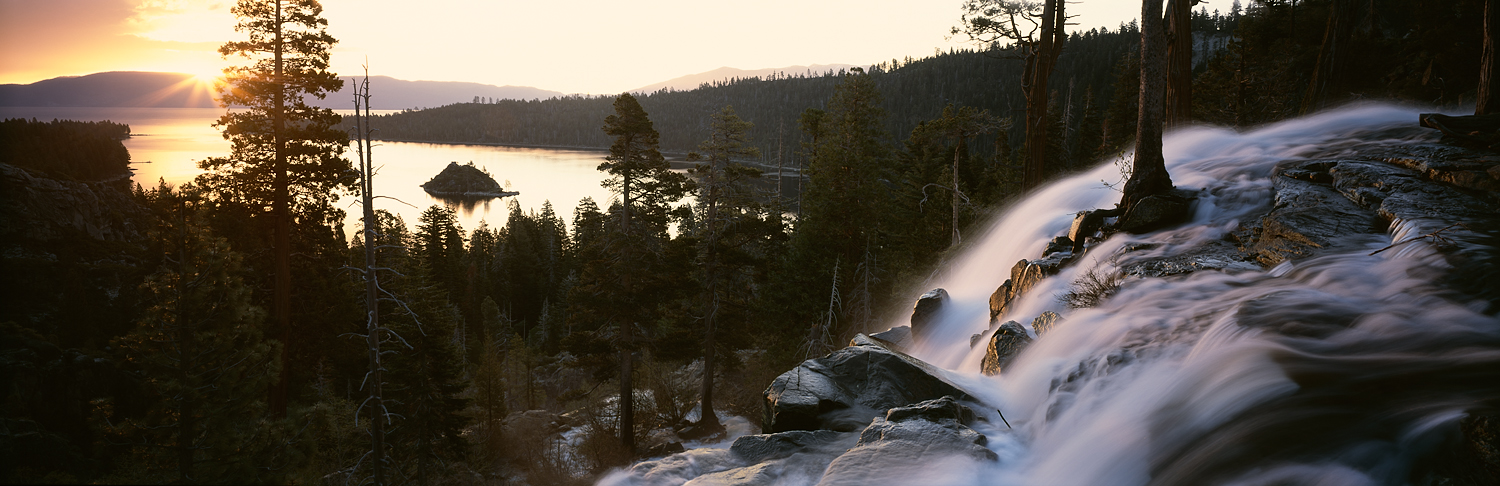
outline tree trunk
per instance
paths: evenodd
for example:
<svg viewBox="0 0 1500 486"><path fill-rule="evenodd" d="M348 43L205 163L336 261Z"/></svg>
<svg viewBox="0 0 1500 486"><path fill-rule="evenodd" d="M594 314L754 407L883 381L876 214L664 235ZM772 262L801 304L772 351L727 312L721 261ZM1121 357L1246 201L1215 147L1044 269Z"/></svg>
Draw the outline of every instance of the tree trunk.
<svg viewBox="0 0 1500 486"><path fill-rule="evenodd" d="M1500 12L1494 4L1496 0L1486 0L1484 10L1484 27L1478 96L1475 115L1500 114L1500 77L1496 77L1496 64L1495 59L1498 40L1496 29L1500 27Z"/></svg>
<svg viewBox="0 0 1500 486"><path fill-rule="evenodd" d="M1356 22L1357 10L1352 0L1332 0L1328 23L1307 94L1302 107L1303 114L1311 113L1342 101L1348 97L1349 87L1348 48Z"/></svg>
<svg viewBox="0 0 1500 486"><path fill-rule="evenodd" d="M287 412L289 383L291 370L290 356L293 345L290 310L291 281L290 268L290 237L289 182L285 148L285 92L283 58L284 45L282 31L283 23L281 1L276 0L274 52L274 104L272 113L274 154L273 208L274 232L274 257L275 277L273 306L282 345L280 374L277 383L273 388L269 408L273 417L284 418Z"/></svg>
<svg viewBox="0 0 1500 486"><path fill-rule="evenodd" d="M1164 96L1166 78L1165 51L1166 38L1162 23L1162 0L1144 0L1141 27L1141 83L1140 87L1136 150L1131 176L1125 185L1122 206L1127 212L1140 200L1148 196L1163 193L1173 188L1170 177L1165 168L1162 147L1164 119Z"/></svg>
<svg viewBox="0 0 1500 486"><path fill-rule="evenodd" d="M1191 122L1191 95L1193 78L1192 71L1193 39L1191 29L1191 7L1198 2L1194 0L1169 0L1166 8L1167 26L1167 36L1170 43L1167 48L1168 68L1168 80L1166 88L1166 123L1169 128Z"/></svg>
<svg viewBox="0 0 1500 486"><path fill-rule="evenodd" d="M623 449L632 461L635 457L635 453L633 413L634 413L632 376L633 360L631 345L634 339L633 332L634 323L622 322L622 346L620 352L621 368L620 373L620 394L618 406L621 442Z"/></svg>
<svg viewBox="0 0 1500 486"><path fill-rule="evenodd" d="M373 163L367 124L369 115L368 72L362 87L356 86L356 145L359 155L363 177L362 186L362 207L364 227L367 328L367 340L370 392L369 396L372 440L371 459L374 486L385 485L384 470L384 413L382 382L382 365L380 359L380 341L381 331L378 315L378 286L376 241L379 230L373 207ZM362 105L365 110L363 116L359 111Z"/></svg>
<svg viewBox="0 0 1500 486"><path fill-rule="evenodd" d="M1026 96L1027 107L1025 148L1028 158L1023 175L1023 189L1030 189L1038 186L1045 179L1047 154L1048 102L1048 81L1066 36L1064 32L1065 4L1064 0L1046 0L1043 11L1040 38L1029 59L1025 80L1028 84Z"/></svg>
<svg viewBox="0 0 1500 486"><path fill-rule="evenodd" d="M952 216L952 235L951 247L957 247L961 241L959 229L959 209L960 193L958 173L959 169L960 157L964 150L964 148L961 137L959 141L954 148L954 157L952 169L952 192L951 196Z"/></svg>
<svg viewBox="0 0 1500 486"><path fill-rule="evenodd" d="M708 243L705 257L705 270L707 278L708 309L706 319L703 379L701 385L699 430L716 430L721 428L713 407L713 381L715 369L716 341L715 343L716 321L719 301L717 290L719 279L717 264L717 245L719 232L716 228L717 220L719 173L715 165L716 161L710 158L707 179L708 188L706 217Z"/></svg>
<svg viewBox="0 0 1500 486"><path fill-rule="evenodd" d="M187 282L190 271L188 267L187 214L186 204L179 201L178 248L178 261L179 269L175 286L176 294L174 301L176 312L177 367L180 374L178 378L184 386L191 386L196 384L193 367L194 357L198 352L194 339L193 327L188 324L194 320L184 315L186 294L184 286ZM194 452L193 442L196 436L194 392L184 392L177 395L179 419L176 442L179 476L183 484L190 484L194 481L191 476L194 465Z"/></svg>
<svg viewBox="0 0 1500 486"><path fill-rule="evenodd" d="M621 320L620 392L618 407L621 444L631 460L635 457L634 429L633 414L633 386L631 380L633 372L633 358L632 354L634 341L633 331L635 324L628 318ZM630 236L632 227L631 222L632 217L631 177L622 175L622 237L627 245L632 243ZM622 293L627 296L632 296L630 271L627 267L622 273ZM627 258L626 265L634 264Z"/></svg>

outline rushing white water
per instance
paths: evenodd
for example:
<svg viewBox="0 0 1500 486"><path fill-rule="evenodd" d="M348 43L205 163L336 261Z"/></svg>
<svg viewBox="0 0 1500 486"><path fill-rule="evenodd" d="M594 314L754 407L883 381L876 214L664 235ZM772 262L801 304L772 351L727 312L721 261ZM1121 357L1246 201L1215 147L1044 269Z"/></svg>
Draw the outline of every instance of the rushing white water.
<svg viewBox="0 0 1500 486"><path fill-rule="evenodd" d="M1112 272L1113 256L1128 244L1148 242L1162 246L1126 257L1167 255L1232 231L1242 218L1265 212L1271 200L1270 172L1277 161L1338 154L1355 134L1366 143L1391 128L1412 126L1418 112L1390 106L1358 106L1294 120L1246 133L1206 128L1181 130L1166 138L1166 166L1179 187L1204 190L1192 223L1145 236L1119 235L1090 249L1083 260L1022 295L999 319L1026 323L1046 309L1063 313L1063 322L1028 348L997 378L977 374L984 347L970 348L969 336L987 328L989 298L1018 259L1038 257L1049 238L1065 234L1076 211L1112 206L1120 196L1100 181L1119 179L1117 168L1108 164L1040 190L1000 216L990 230L930 286L947 288L953 300L918 356L953 370L952 377L1005 413L1014 430L985 430L1002 461L954 484L1404 484L1416 461L1452 435L1463 411L1495 396L1500 370L1500 322L1442 298L1431 280L1446 266L1433 250L1420 244L1370 257L1369 252L1392 242L1389 237L1360 241L1371 249L1298 261L1269 270L1203 271L1186 277L1127 280L1119 292L1095 308L1070 311L1056 299L1080 273L1095 268Z"/></svg>
<svg viewBox="0 0 1500 486"><path fill-rule="evenodd" d="M949 377L985 405L1003 410L1010 429L993 409L975 409L989 420L975 423L1000 460L990 463L957 456L886 474L884 484L1005 485L1402 484L1455 433L1465 410L1500 403L1500 321L1454 301L1435 282L1448 268L1438 252L1420 242L1370 256L1396 238L1427 232L1422 221L1398 221L1387 235L1351 234L1343 243L1348 253L1329 253L1264 270L1246 262L1174 277L1127 279L1116 293L1093 308L1070 310L1057 299L1083 271L1112 272L1135 259L1173 255L1236 231L1241 221L1262 216L1273 202L1272 170L1279 161L1347 155L1355 148L1410 142L1419 112L1399 107L1364 104L1240 133L1210 127L1172 132L1164 143L1167 166L1177 187L1201 191L1191 223L1146 235L1116 235L1091 247L1081 260L1023 294L999 319L1026 323L1045 310L1060 312L1064 320L1022 352L999 377L978 374L984 346L970 347L970 336L988 329L989 298L1019 259L1039 257L1048 239L1065 234L1076 211L1113 206L1120 194L1102 183L1121 177L1112 163L1045 187L998 215L988 229L924 288L945 287L951 298L915 355L947 369ZM601 484L681 484L686 478L663 482L619 472ZM775 484L846 484L851 478L783 476ZM909 315L896 315L890 325L905 325Z"/></svg>

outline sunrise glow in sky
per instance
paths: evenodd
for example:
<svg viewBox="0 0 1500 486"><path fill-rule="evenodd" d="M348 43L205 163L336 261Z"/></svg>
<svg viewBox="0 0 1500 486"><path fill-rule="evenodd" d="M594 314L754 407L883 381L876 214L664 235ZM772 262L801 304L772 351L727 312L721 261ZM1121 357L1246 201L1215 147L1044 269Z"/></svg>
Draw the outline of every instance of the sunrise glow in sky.
<svg viewBox="0 0 1500 486"><path fill-rule="evenodd" d="M339 40L332 57L333 71L352 76L368 56L372 74L411 80L466 81L497 85L529 86L568 93L612 94L681 76L725 67L755 69L817 64L871 64L909 56L917 59L961 44L962 39L947 39L949 28L958 23L960 0L759 0L750 3L701 0L576 0L563 2L528 0L323 0L329 33ZM0 83L29 83L54 77L110 71L166 71L212 76L229 63L215 51L222 42L244 38L233 31L232 0L0 0ZM1069 5L1076 31L1105 25L1112 29L1140 15L1139 0L1083 0Z"/></svg>

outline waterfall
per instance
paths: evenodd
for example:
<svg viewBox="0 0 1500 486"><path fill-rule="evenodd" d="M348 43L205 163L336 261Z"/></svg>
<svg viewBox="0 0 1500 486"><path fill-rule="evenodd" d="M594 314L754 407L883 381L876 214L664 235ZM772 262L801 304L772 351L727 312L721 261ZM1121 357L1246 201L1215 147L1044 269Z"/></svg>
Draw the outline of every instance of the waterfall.
<svg viewBox="0 0 1500 486"><path fill-rule="evenodd" d="M970 335L986 329L989 296L1006 278L1017 259L1038 257L1049 238L1065 234L1076 211L1113 206L1120 195L1100 181L1119 180L1119 169L1111 163L1045 187L998 216L984 235L929 286L947 288L952 300L917 356L952 370L951 377L1005 413L1014 430L985 429L1002 461L961 484L1404 484L1415 463L1453 435L1464 411L1500 395L1500 321L1445 298L1433 281L1447 266L1436 252L1421 242L1371 256L1370 252L1392 243L1389 237L1354 241L1363 250L1288 262L1269 270L1204 271L1177 278L1128 279L1117 293L1094 308L1069 311L1056 298L1084 271L1112 272L1130 258L1166 255L1235 230L1242 218L1263 213L1272 202L1271 171L1276 163L1291 159L1337 156L1357 144L1402 143L1417 119L1417 112L1393 106L1366 105L1346 108L1242 133L1213 128L1190 128L1170 134L1165 141L1166 164L1177 186L1202 191L1192 223L1147 235L1118 235L1091 248L1080 261L1027 292L998 319L1026 323L1046 309L1063 313L1063 322L1024 351L1000 377L978 375L983 345L970 349ZM1112 258L1128 245L1152 244L1153 249Z"/></svg>
<svg viewBox="0 0 1500 486"><path fill-rule="evenodd" d="M1165 160L1176 186L1199 194L1190 223L1144 235L1117 234L1092 245L1081 258L1015 298L998 320L1028 323L1045 310L1061 313L1061 321L1025 348L997 377L980 374L984 345L972 346L970 336L990 328L989 300L1018 260L1040 257L1048 240L1066 234L1077 211L1112 207L1121 195L1106 182L1121 180L1119 165L1109 163L1047 186L996 214L986 229L920 289L943 287L950 297L911 354L943 369L947 380L973 395L978 430L997 462L950 455L880 473L884 484L991 485L1407 484L1458 435L1458 423L1466 411L1500 404L1500 319L1481 313L1487 302L1466 302L1438 283L1450 268L1442 253L1420 241L1377 252L1397 240L1431 232L1432 221L1396 220L1386 234L1360 227L1317 256L1288 261L1269 269L1243 260L1167 277L1126 276L1117 290L1091 308L1069 309L1058 298L1086 273L1115 274L1147 259L1176 258L1210 243L1218 245L1267 213L1275 201L1272 170L1283 161L1348 157L1389 146L1431 142L1431 135L1416 129L1417 111L1389 105L1357 105L1243 132L1203 127L1178 130L1165 138ZM724 468L746 466L727 456L689 452L656 463L657 476L616 473L600 484L716 484L723 479L750 478L784 466L744 467L738 475L687 481ZM792 465L774 484L862 484L862 480ZM895 315L889 325L906 325L910 315Z"/></svg>

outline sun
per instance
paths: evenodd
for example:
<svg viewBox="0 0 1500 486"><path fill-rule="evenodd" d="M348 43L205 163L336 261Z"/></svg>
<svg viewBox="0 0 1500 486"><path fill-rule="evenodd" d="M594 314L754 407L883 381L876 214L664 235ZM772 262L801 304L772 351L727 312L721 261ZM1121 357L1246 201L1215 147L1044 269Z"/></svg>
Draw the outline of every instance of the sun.
<svg viewBox="0 0 1500 486"><path fill-rule="evenodd" d="M211 86L222 81L222 72L217 70L198 70L197 72L191 73L194 81L200 85L204 85Z"/></svg>

